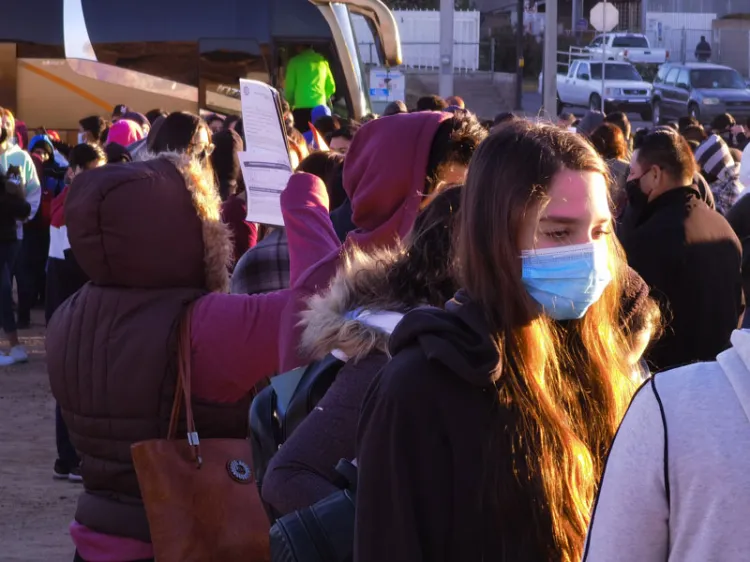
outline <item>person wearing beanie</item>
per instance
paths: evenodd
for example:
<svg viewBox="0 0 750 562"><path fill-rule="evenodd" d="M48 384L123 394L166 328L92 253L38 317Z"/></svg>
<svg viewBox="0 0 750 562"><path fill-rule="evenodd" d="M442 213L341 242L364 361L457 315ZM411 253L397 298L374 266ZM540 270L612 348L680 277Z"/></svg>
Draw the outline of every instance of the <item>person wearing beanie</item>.
<svg viewBox="0 0 750 562"><path fill-rule="evenodd" d="M621 315L620 324L626 336L627 343L630 347L629 363L634 367L633 379L640 383L651 375L650 367L643 357L650 344L658 339L661 333L662 325L661 311L657 302L650 295L650 290L648 285L636 271L628 267L621 300Z"/></svg>
<svg viewBox="0 0 750 562"><path fill-rule="evenodd" d="M716 204L716 208L722 215L726 215L744 190L744 186L740 183L739 177L740 173L740 164L734 161L728 145L719 135L711 134L695 151L695 158L705 178L709 183Z"/></svg>
<svg viewBox="0 0 750 562"><path fill-rule="evenodd" d="M109 131L107 141L107 145L114 143L116 143L126 147L145 137L142 128L136 122L126 119L120 119L112 125Z"/></svg>
<svg viewBox="0 0 750 562"><path fill-rule="evenodd" d="M332 115L331 111L329 107L325 105L319 105L312 109L311 116L311 120L313 125L317 128L317 121L323 117L329 117ZM308 146L313 146L313 134L311 130L306 130L303 134L305 140Z"/></svg>
<svg viewBox="0 0 750 562"><path fill-rule="evenodd" d="M605 116L601 111L588 111L578 124L577 129L578 133L588 137L604 122Z"/></svg>

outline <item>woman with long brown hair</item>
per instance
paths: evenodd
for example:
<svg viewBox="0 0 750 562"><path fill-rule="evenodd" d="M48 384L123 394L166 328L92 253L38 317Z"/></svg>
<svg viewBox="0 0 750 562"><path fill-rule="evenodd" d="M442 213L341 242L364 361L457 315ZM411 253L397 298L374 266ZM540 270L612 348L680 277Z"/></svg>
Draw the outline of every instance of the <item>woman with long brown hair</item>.
<svg viewBox="0 0 750 562"><path fill-rule="evenodd" d="M596 484L608 448L635 387L629 378L627 345L619 324L623 280L627 272L621 249L612 233L605 164L583 138L555 127L519 121L507 125L480 145L471 163L463 196L457 253L461 289L444 310L424 308L408 313L393 333L389 346L393 358L370 388L360 418L357 454L359 469L355 559L359 561L449 561L570 562L580 559Z"/></svg>

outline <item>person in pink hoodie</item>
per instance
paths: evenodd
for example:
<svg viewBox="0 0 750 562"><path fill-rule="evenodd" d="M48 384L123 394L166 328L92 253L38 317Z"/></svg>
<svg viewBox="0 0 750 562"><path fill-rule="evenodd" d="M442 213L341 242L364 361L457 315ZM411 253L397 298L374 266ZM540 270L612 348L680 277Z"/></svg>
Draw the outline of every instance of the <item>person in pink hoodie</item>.
<svg viewBox="0 0 750 562"><path fill-rule="evenodd" d="M107 139L107 144L116 143L126 148L133 143L137 142L145 137L143 130L137 123L128 119L120 119L110 127Z"/></svg>
<svg viewBox="0 0 750 562"><path fill-rule="evenodd" d="M281 319L279 368L284 372L305 364L309 358L300 354L299 345L302 330L299 324L307 296L325 290L339 266L343 248L355 245L367 252L379 248L390 248L410 232L418 213L444 186L463 183L470 158L486 133L474 116L467 113L457 115L441 112L420 112L393 116L369 122L360 129L352 142L344 163L344 189L349 200L331 217L335 221L341 219L335 215L348 214L355 229L349 233L343 246L339 242L332 225L327 239L334 241L327 249L317 248L318 254L326 250L325 258L294 278L291 286L298 298L290 300ZM289 247L302 243L295 233L289 232ZM315 178L315 182L323 188L322 180Z"/></svg>

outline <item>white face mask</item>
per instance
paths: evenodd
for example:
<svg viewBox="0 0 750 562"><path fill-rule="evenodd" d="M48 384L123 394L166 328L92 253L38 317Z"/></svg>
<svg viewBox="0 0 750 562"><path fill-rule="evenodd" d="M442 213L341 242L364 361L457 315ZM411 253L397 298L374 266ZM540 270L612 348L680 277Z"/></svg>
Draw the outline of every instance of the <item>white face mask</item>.
<svg viewBox="0 0 750 562"><path fill-rule="evenodd" d="M86 133L84 132L79 132L78 135L78 144L82 144L86 142Z"/></svg>

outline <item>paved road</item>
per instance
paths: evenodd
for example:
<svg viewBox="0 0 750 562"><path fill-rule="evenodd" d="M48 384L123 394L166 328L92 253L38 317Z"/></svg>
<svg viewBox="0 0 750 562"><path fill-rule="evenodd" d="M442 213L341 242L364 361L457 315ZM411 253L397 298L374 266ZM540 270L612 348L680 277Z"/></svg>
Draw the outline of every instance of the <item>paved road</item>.
<svg viewBox="0 0 750 562"><path fill-rule="evenodd" d="M525 92L523 99L523 107L524 113L528 116L538 115L542 104L542 96L536 92ZM644 127L651 127L653 123L642 121L640 115L636 113L628 114L634 130ZM566 107L565 111L570 112L577 116L582 117L586 112L586 108L574 108Z"/></svg>

